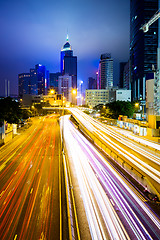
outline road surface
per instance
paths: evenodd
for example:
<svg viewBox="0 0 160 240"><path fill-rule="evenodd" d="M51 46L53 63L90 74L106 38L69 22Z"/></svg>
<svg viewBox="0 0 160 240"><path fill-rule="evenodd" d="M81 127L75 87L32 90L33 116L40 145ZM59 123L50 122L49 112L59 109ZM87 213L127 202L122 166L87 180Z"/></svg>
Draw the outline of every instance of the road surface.
<svg viewBox="0 0 160 240"><path fill-rule="evenodd" d="M64 189L63 180L61 182L62 168L59 125L55 116L35 119L31 127L11 142L0 149L0 240L33 239L67 239L68 234L67 229Z"/></svg>
<svg viewBox="0 0 160 240"><path fill-rule="evenodd" d="M74 178L77 178L80 190L79 197L83 199L84 208L86 213L91 239L119 239L123 240L128 239L144 239L142 240L152 239L156 240L160 239L160 220L147 204L146 199L129 184L124 177L119 174L109 163L95 148L91 143L82 136L69 120L68 116L65 116L64 123L64 136L66 147L70 161L71 169L74 164ZM79 225L81 225L82 218L79 215ZM81 232L81 237L83 240L83 232ZM74 189L74 182L73 178L73 191Z"/></svg>

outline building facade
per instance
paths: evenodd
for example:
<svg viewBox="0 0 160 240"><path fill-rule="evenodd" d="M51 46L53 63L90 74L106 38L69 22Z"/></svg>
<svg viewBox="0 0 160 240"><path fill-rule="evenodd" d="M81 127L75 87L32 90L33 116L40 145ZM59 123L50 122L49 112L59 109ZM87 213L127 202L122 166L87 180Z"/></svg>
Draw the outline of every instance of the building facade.
<svg viewBox="0 0 160 240"><path fill-rule="evenodd" d="M59 94L63 94L66 100L66 101L71 102L73 102L72 95L72 76L70 76L67 74L66 74L62 76L59 76L58 81L58 90Z"/></svg>
<svg viewBox="0 0 160 240"><path fill-rule="evenodd" d="M73 56L73 51L67 37L67 41L64 45L61 50L61 75L65 75L67 74L72 77L72 87L73 89L77 89L77 56Z"/></svg>
<svg viewBox="0 0 160 240"><path fill-rule="evenodd" d="M145 99L145 84L147 79L152 79L154 75L152 70L157 67L157 58L158 36L158 21L154 22L150 27L148 32L146 33L139 29L143 26L142 25L149 21L152 17L158 10L158 0L130 0L130 77L132 93L132 100L141 99Z"/></svg>
<svg viewBox="0 0 160 240"><path fill-rule="evenodd" d="M88 80L88 89L97 89L97 82L95 78L89 77Z"/></svg>
<svg viewBox="0 0 160 240"><path fill-rule="evenodd" d="M123 84L122 88L124 88L128 90L130 89L130 77L129 64L129 60L124 67L123 76Z"/></svg>
<svg viewBox="0 0 160 240"><path fill-rule="evenodd" d="M128 62L120 62L120 69L119 82L119 88L123 88L124 84L124 68L127 63Z"/></svg>
<svg viewBox="0 0 160 240"><path fill-rule="evenodd" d="M127 101L131 102L131 90L121 89L117 89L116 92L116 101Z"/></svg>
<svg viewBox="0 0 160 240"><path fill-rule="evenodd" d="M50 73L50 88L53 89L57 92L58 92L58 79L60 75L61 77L61 73L59 72L55 73Z"/></svg>
<svg viewBox="0 0 160 240"><path fill-rule="evenodd" d="M49 87L49 71L47 71L46 67L40 64L38 64L34 66L36 67L31 69L30 68L30 73L22 73L18 75L18 83L19 97L22 98L24 94L38 95L43 94L43 95L47 94L47 91Z"/></svg>
<svg viewBox="0 0 160 240"><path fill-rule="evenodd" d="M99 67L99 72L98 85L99 83L98 89L106 89L110 87L113 87L113 59L111 58L111 54L109 53L104 53L106 54L102 54L100 58Z"/></svg>
<svg viewBox="0 0 160 240"><path fill-rule="evenodd" d="M99 74L98 81L98 89L106 89L110 87L113 87L113 59L111 58L111 54L107 53L103 54L102 54L100 58L99 67L98 76Z"/></svg>
<svg viewBox="0 0 160 240"><path fill-rule="evenodd" d="M115 101L115 90L103 89L87 89L85 93L85 101L86 105L93 107L94 107L100 104L104 105L110 102Z"/></svg>
<svg viewBox="0 0 160 240"><path fill-rule="evenodd" d="M147 80L146 83L146 112L147 116L150 115L155 115L154 104L154 79L149 79L151 80Z"/></svg>

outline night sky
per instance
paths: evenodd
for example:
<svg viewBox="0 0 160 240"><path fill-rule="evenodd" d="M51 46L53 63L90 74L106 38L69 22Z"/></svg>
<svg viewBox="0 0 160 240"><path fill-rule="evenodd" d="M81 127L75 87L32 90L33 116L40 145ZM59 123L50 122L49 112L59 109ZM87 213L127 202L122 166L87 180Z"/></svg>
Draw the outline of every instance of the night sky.
<svg viewBox="0 0 160 240"><path fill-rule="evenodd" d="M90 76L95 77L98 66L100 55L107 52L111 53L114 60L114 83L117 84L119 75L119 61L128 61L129 55L129 10L130 0L40 0L0 0L0 88L0 95L4 95L4 85L5 79L10 80L11 88L10 90L11 94L18 94L18 73L29 72L29 69L34 67L38 63L45 65L50 72L56 72L60 70L60 51L66 40L67 31L69 36L69 41L78 60L78 80L84 80L84 90L87 85L87 80Z"/></svg>

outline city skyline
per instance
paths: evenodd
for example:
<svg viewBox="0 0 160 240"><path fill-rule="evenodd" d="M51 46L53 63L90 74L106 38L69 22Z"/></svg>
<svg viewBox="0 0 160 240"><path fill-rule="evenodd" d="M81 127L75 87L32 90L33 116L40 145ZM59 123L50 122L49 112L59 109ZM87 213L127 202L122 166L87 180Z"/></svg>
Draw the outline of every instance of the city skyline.
<svg viewBox="0 0 160 240"><path fill-rule="evenodd" d="M49 0L46 4L42 1L38 1L24 3L17 0L16 2L8 1L1 1L0 6L0 11L2 28L2 33L0 49L1 53L0 65L1 73L0 80L1 84L0 91L0 95L4 94L5 79L10 81L10 94L16 94L18 91L18 74L27 71L30 67L39 63L45 65L50 72L56 72L60 71L60 50L65 42L67 33L69 34L69 41L74 50L75 55L78 57L78 81L82 80L87 87L88 77L94 77L98 68L99 59L100 55L106 52L111 52L114 60L114 81L118 84L119 66L119 62L128 60L129 56L129 1L125 0L120 4L117 0L113 2L109 1L103 1L99 2L95 0L94 2L88 1L83 1L76 3L71 1L67 2L53 3Z"/></svg>

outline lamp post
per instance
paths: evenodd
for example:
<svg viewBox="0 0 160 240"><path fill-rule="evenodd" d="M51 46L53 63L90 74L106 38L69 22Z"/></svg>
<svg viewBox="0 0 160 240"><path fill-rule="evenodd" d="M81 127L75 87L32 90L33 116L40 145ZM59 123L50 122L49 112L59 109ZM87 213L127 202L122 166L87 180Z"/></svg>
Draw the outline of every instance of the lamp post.
<svg viewBox="0 0 160 240"><path fill-rule="evenodd" d="M55 93L54 89L51 89L50 92L51 96L52 95Z"/></svg>
<svg viewBox="0 0 160 240"><path fill-rule="evenodd" d="M72 103L76 105L76 100L75 102L77 91L76 89L72 89Z"/></svg>
<svg viewBox="0 0 160 240"><path fill-rule="evenodd" d="M135 107L137 108L137 111L139 107L139 103L135 103Z"/></svg>
<svg viewBox="0 0 160 240"><path fill-rule="evenodd" d="M82 94L82 87L83 81L80 82L81 90L81 95L80 93L81 101L81 107L82 105L82 99L83 101Z"/></svg>

